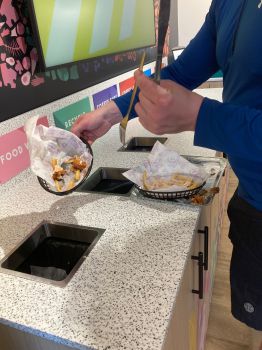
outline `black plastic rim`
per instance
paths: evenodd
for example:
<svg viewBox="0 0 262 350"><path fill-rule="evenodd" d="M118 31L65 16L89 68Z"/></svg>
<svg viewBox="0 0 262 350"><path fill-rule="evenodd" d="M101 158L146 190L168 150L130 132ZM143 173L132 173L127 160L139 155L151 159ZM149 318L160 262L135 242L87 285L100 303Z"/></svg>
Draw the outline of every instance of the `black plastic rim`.
<svg viewBox="0 0 262 350"><path fill-rule="evenodd" d="M206 182L203 183L203 184L198 187L191 190L178 191L174 192L164 192L150 191L142 189L140 186L136 185L135 186L143 196L150 198L164 200L172 200L191 197L196 194L202 189Z"/></svg>
<svg viewBox="0 0 262 350"><path fill-rule="evenodd" d="M50 185L47 181L42 178L38 176L37 177L38 180L41 186L48 192L56 195L61 196L67 195L73 192L83 184L88 177L92 169L93 161L93 152L91 146L85 140L81 138L81 141L85 144L92 156L92 160L90 165L85 176L83 178L76 186L69 190L61 192L53 191L55 190L51 189Z"/></svg>

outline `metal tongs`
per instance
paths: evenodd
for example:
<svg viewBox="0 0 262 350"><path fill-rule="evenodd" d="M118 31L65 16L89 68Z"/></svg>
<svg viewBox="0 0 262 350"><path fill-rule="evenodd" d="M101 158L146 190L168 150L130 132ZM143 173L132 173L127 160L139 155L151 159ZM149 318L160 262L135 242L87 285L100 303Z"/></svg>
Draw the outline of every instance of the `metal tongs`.
<svg viewBox="0 0 262 350"><path fill-rule="evenodd" d="M134 101L137 90L137 84L135 84L131 97L128 110L126 115L122 120L119 126L119 128L120 140L123 145L125 144L125 136L128 120L129 122L129 117ZM145 58L145 51L143 51L139 68L139 70L143 71L143 67Z"/></svg>
<svg viewBox="0 0 262 350"><path fill-rule="evenodd" d="M170 4L171 0L161 0L160 3L159 15L158 26L158 37L157 50L157 54L155 70L155 74L154 81L158 84L160 84L161 74L162 62L164 43L165 45L165 40L168 27L170 14Z"/></svg>
<svg viewBox="0 0 262 350"><path fill-rule="evenodd" d="M170 12L170 4L171 0L161 0L160 3L159 15L158 26L158 33L157 52L154 81L158 84L160 84L161 74L162 62L164 43L165 45L165 39L169 22ZM135 86L131 98L127 114L122 120L119 127L120 137L121 143L125 146L125 135L127 126L129 119L129 115L132 108L135 97L137 91L137 87L135 83ZM144 62L145 57L145 53L144 51L141 61L139 69L142 70Z"/></svg>

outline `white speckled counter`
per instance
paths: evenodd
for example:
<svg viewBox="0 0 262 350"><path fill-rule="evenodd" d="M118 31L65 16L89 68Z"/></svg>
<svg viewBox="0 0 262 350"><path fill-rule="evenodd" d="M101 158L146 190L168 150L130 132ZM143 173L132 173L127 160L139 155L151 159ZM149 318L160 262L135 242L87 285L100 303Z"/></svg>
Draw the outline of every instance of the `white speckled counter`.
<svg viewBox="0 0 262 350"><path fill-rule="evenodd" d="M0 223L0 258L2 258L36 226L43 220L49 220L107 229L65 289L0 273L0 322L16 328L78 349L113 350L160 350L163 343L187 257L200 213L200 208L170 204L102 194L75 194L65 197L56 197L44 191L30 171L26 171L1 188ZM93 146L95 160L93 170L100 166L130 167L136 165L148 155L141 153L123 153L115 151L121 146L118 140L118 128L113 128L107 135ZM171 143L180 152L214 157L214 151L188 148L186 152L181 151L175 135Z"/></svg>

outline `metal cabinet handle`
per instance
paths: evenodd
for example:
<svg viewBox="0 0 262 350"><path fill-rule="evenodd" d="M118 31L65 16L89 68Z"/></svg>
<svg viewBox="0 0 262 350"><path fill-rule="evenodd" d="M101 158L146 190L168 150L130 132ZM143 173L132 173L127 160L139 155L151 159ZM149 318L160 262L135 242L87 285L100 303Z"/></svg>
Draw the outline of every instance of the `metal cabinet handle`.
<svg viewBox="0 0 262 350"><path fill-rule="evenodd" d="M203 299L203 293L204 285L203 287L204 280L203 276L204 272L203 268L204 266L203 257L203 253L201 252L199 252L198 256L191 256L192 261L193 260L197 260L198 261L199 275L199 288L198 290L192 289L192 293L194 294L198 294L199 295L199 299Z"/></svg>
<svg viewBox="0 0 262 350"><path fill-rule="evenodd" d="M199 235L200 234L204 234L204 268L207 272L208 268L208 261L209 239L209 229L206 225L204 229L205 230L198 230Z"/></svg>

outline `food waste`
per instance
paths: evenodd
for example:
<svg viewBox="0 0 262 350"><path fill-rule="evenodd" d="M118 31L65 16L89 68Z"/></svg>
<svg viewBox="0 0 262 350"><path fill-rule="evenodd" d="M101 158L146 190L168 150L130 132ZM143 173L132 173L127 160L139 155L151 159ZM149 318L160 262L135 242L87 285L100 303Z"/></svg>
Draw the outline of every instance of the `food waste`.
<svg viewBox="0 0 262 350"><path fill-rule="evenodd" d="M81 159L81 157L76 155L77 156L71 157L66 160L60 161L56 158L52 158L51 165L53 170L52 175L57 192L67 191L73 189L76 185L83 177L83 173L85 173L89 166L87 162Z"/></svg>

